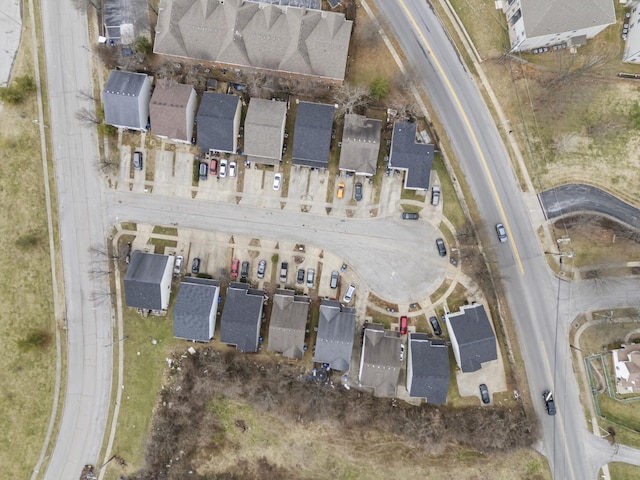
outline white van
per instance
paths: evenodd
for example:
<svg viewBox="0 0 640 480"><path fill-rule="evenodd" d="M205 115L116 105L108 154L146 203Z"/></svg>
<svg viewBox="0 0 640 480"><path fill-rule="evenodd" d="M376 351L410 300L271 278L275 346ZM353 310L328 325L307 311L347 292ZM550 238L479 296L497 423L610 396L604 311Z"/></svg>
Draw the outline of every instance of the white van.
<svg viewBox="0 0 640 480"><path fill-rule="evenodd" d="M356 289L356 285L350 284L345 293L343 298L343 302L348 304L351 301Z"/></svg>

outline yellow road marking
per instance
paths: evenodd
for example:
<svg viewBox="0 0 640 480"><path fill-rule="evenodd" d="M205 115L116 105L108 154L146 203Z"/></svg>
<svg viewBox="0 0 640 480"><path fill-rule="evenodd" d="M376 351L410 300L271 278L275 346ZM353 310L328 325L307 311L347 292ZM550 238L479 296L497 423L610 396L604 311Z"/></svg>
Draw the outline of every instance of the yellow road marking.
<svg viewBox="0 0 640 480"><path fill-rule="evenodd" d="M471 135L475 147L479 155L496 201L506 229L511 240L511 244L520 270L522 275L524 275L524 269L517 247L516 247L510 226L505 214L504 209L488 167L485 157L479 145L476 135L471 126L467 116L462 107L458 97L452 86L441 65L431 48L430 45L418 27L417 23L407 8L404 0L398 0L408 18L414 27L415 31L418 35L426 48L427 53L431 55L436 67L440 73L457 106L467 128Z"/></svg>

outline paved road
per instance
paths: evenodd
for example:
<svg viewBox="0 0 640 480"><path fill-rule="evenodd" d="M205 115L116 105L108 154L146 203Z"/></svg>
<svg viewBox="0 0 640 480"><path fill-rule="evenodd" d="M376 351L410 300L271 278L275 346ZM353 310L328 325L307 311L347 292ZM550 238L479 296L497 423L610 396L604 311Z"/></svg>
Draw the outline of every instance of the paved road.
<svg viewBox="0 0 640 480"><path fill-rule="evenodd" d="M543 205L547 218L551 219L577 212L594 212L615 218L622 222L640 229L640 211L635 207L624 202L610 194L598 188L589 185L579 184L568 184L545 191L539 194L540 201Z"/></svg>
<svg viewBox="0 0 640 480"><path fill-rule="evenodd" d="M92 89L88 54L80 47L87 44L87 21L71 7L69 0L41 3L50 114L49 120L54 158L66 304L67 340L67 380L63 413L55 446L44 477L53 480L78 478L83 464L96 462L104 434L109 408L111 389L112 349L104 346L112 343L112 315L105 297L95 298L100 292L109 292L108 278L88 275L90 271L106 259L92 257L88 250L91 245L105 245L106 235L102 205L103 184L96 169L97 158L95 134L80 125L73 115L80 107L92 107L88 102L79 99L77 92Z"/></svg>
<svg viewBox="0 0 640 480"><path fill-rule="evenodd" d="M437 115L444 125L480 213L490 234L490 247L495 255L504 284L511 313L514 319L537 412L543 427L544 452L550 462L554 478L579 480L594 478L602 460L601 452L583 439L590 436L587 431L568 349L567 327L580 310L594 304L593 293L598 287L591 283L569 284L557 280L548 270L507 154L497 129L477 88L454 51L438 20L425 2L417 0L399 0L395 2L374 0L393 30L408 60L428 91ZM559 412L554 418L546 416L537 393L551 387L555 389ZM637 303L638 282L632 279L620 298L607 298L605 303L619 306ZM510 242L501 246L491 232L495 223L503 220L508 230Z"/></svg>

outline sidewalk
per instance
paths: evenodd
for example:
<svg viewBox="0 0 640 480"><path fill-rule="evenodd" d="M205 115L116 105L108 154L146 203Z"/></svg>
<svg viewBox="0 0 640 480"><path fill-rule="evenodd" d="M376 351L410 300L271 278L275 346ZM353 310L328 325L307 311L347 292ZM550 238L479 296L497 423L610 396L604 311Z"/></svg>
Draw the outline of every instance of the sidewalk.
<svg viewBox="0 0 640 480"><path fill-rule="evenodd" d="M0 0L0 45L2 45L2 49L0 49L0 87L5 87L9 81L13 64L20 42L22 27L20 0Z"/></svg>

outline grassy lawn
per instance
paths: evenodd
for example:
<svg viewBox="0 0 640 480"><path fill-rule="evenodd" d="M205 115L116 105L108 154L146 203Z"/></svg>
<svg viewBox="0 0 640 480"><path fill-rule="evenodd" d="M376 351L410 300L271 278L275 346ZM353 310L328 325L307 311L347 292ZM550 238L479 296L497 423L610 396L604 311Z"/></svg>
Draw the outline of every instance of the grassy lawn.
<svg viewBox="0 0 640 480"><path fill-rule="evenodd" d="M627 433L637 435L640 440L640 401L625 403L612 399L607 393L598 395L598 400L601 410L602 415L608 420L619 425L622 425L631 430Z"/></svg>
<svg viewBox="0 0 640 480"><path fill-rule="evenodd" d="M437 152L434 156L433 169L437 172L441 189L441 200L443 207L443 213L447 218L456 228L460 228L467 222L461 205L454 189L452 180L447 171L441 153Z"/></svg>
<svg viewBox="0 0 640 480"><path fill-rule="evenodd" d="M152 233L159 234L163 235L178 236L178 232L177 228L173 227L155 226L152 231Z"/></svg>
<svg viewBox="0 0 640 480"><path fill-rule="evenodd" d="M155 246L155 254L164 254L166 248L177 248L177 241L173 240L169 240L154 238L153 237L149 239L149 243Z"/></svg>
<svg viewBox="0 0 640 480"><path fill-rule="evenodd" d="M610 463L609 466L610 475L612 480L634 480L640 478L640 467L634 465L623 463Z"/></svg>
<svg viewBox="0 0 640 480"><path fill-rule="evenodd" d="M55 325L49 245L40 143L38 126L31 121L38 117L35 93L27 94L23 102L15 106L3 104L0 113L0 200L3 207L0 216L0 235L10 253L0 265L0 281L4 288L4 294L0 296L0 307L3 313L0 325L0 348L4 353L0 361L0 468L5 478L28 478L38 458L49 421L55 380ZM12 80L23 75L33 76L30 14L26 4L23 8L23 33L19 50L14 63ZM52 176L52 164L48 169Z"/></svg>
<svg viewBox="0 0 640 480"><path fill-rule="evenodd" d="M596 354L604 353L610 345L623 343L626 334L640 327L637 323L631 321L622 323L602 323L597 325L591 326L584 330L580 338L580 348L585 356ZM593 320L604 320L604 318L596 315Z"/></svg>
<svg viewBox="0 0 640 480"><path fill-rule="evenodd" d="M124 376L124 388L122 392L122 402L119 413L117 430L112 452L126 461L127 467L123 470L113 462L107 472L106 479L117 479L119 475L126 474L134 471L144 463L144 453L153 409L160 391L162 377L166 364L165 359L178 343L183 343L173 338L172 308L171 306L167 317L152 317L143 318L133 309L125 308L123 313L124 329L124 359L125 363ZM172 293L173 302L178 294L175 287ZM158 344L151 343L155 339Z"/></svg>

